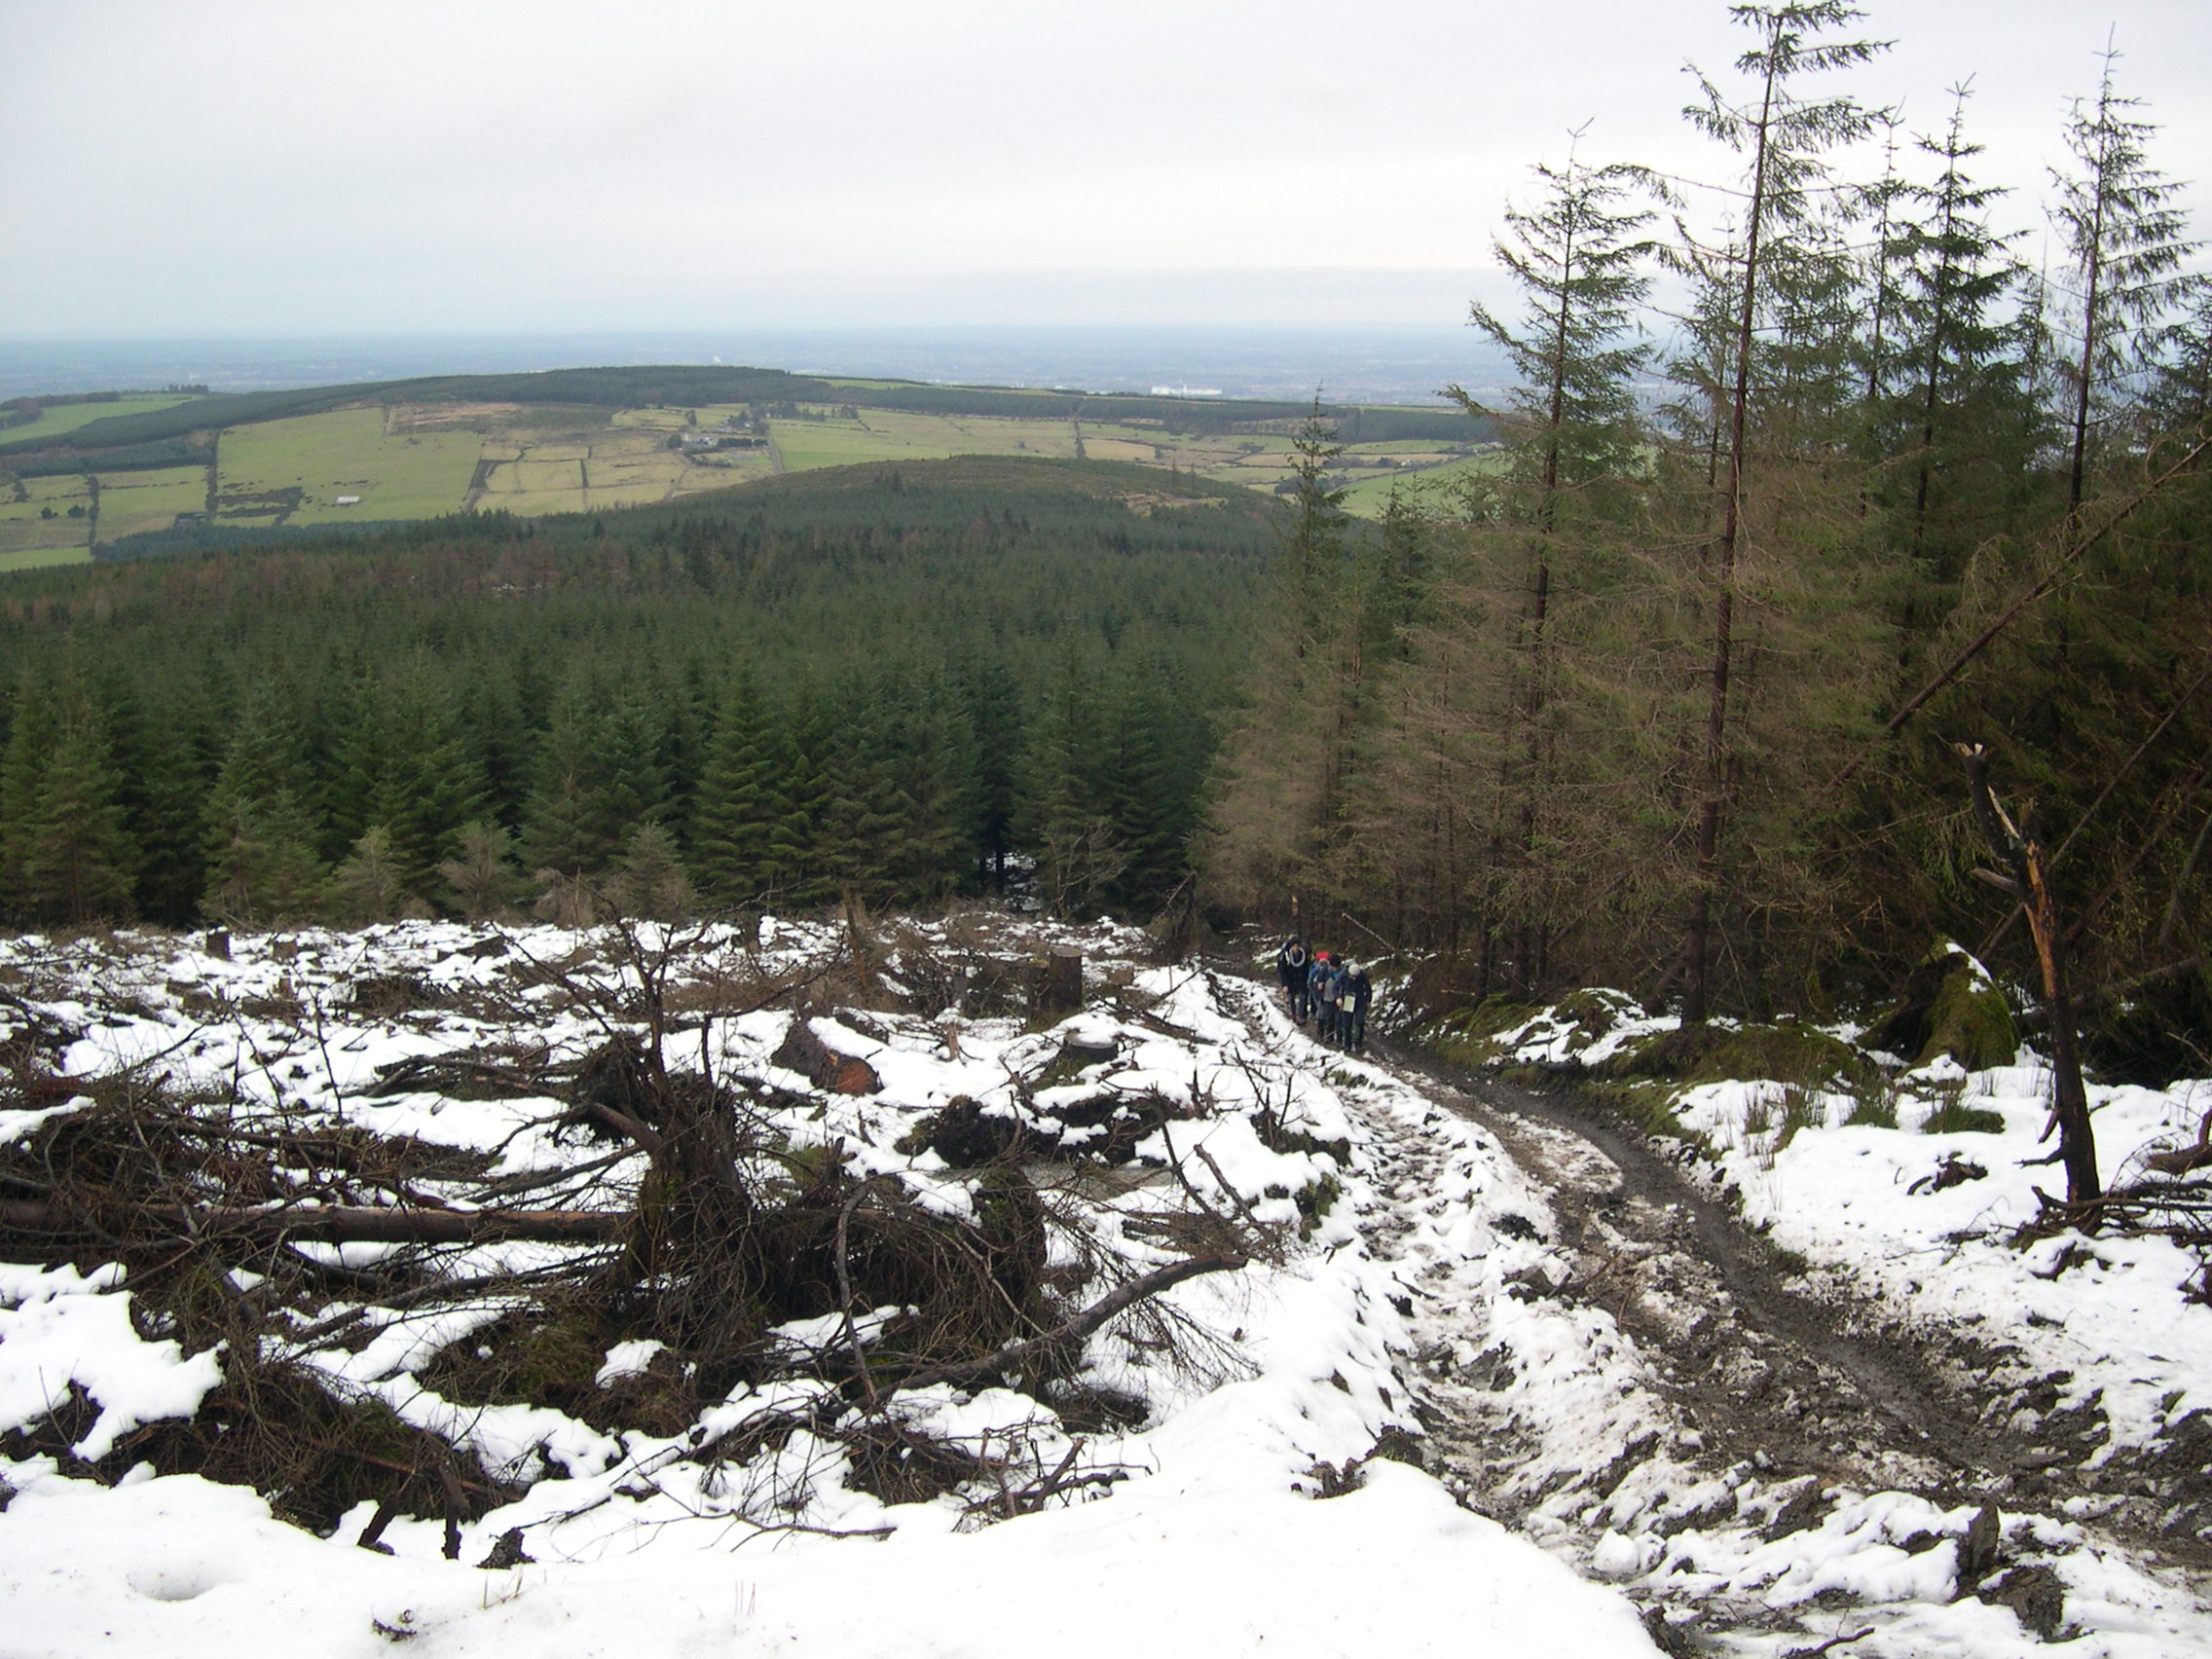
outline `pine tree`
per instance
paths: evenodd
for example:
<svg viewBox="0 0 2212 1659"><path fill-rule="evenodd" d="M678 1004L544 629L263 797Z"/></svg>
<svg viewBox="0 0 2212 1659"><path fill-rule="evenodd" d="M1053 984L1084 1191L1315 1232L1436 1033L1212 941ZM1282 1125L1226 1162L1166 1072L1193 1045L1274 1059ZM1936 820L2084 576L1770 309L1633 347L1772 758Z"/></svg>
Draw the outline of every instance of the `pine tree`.
<svg viewBox="0 0 2212 1659"><path fill-rule="evenodd" d="M47 761L59 737L60 725L52 687L45 677L27 668L18 678L14 688L8 747L0 760L0 910L23 915L27 906L26 866Z"/></svg>
<svg viewBox="0 0 2212 1659"><path fill-rule="evenodd" d="M656 733L648 713L636 696L610 697L588 682L578 682L562 694L552 709L551 724L538 754L525 837L535 866L589 877L608 869L637 827L662 810L665 790L656 756Z"/></svg>
<svg viewBox="0 0 2212 1659"><path fill-rule="evenodd" d="M435 893L438 865L456 851L461 827L482 814L487 794L474 754L459 729L455 712L443 689L419 666L387 686L383 702L385 769L373 796L381 824L389 830L393 861L408 891L422 897Z"/></svg>
<svg viewBox="0 0 2212 1659"><path fill-rule="evenodd" d="M1125 913L1149 917L1182 878L1188 829L1184 792L1178 786L1168 734L1174 722L1173 712L1164 700L1172 692L1159 674L1131 674L1116 691L1106 709L1109 730L1098 797L1111 826L1111 836L1127 861L1106 888L1105 896Z"/></svg>
<svg viewBox="0 0 2212 1659"><path fill-rule="evenodd" d="M1107 775L1100 708L1084 666L1070 655L1047 690L1030 724L1030 743L1023 758L1019 831L1022 844L1033 854L1037 900L1051 914L1076 916L1094 911L1130 865L1130 854L1098 789Z"/></svg>
<svg viewBox="0 0 2212 1659"><path fill-rule="evenodd" d="M2188 239L2180 186L2151 166L2147 152L2157 127L2137 117L2142 100L2119 95L2114 81L2119 53L2108 46L2097 94L2088 104L2077 101L2064 134L2076 170L2051 173L2058 195L2050 212L2063 237L2070 264L2069 345L2062 371L2070 396L2068 507L2079 508L2095 452L2128 410L2150 370L2162 320L2201 280L2183 269L2199 244Z"/></svg>
<svg viewBox="0 0 2212 1659"><path fill-rule="evenodd" d="M838 739L835 717L816 685L802 679L784 709L786 769L773 800L776 816L768 830L766 873L771 894L782 903L800 906L824 903L836 896L833 873L827 867L824 852L826 823L835 788Z"/></svg>
<svg viewBox="0 0 2212 1659"><path fill-rule="evenodd" d="M454 856L440 863L437 870L461 914L471 921L499 920L517 897L521 879L513 862L513 838L504 827L479 819L461 828Z"/></svg>
<svg viewBox="0 0 2212 1659"><path fill-rule="evenodd" d="M119 781L100 718L80 677L71 672L54 690L54 744L46 754L18 842L22 908L31 918L79 925L92 921L127 919L131 909L131 875L135 857L117 799Z"/></svg>
<svg viewBox="0 0 2212 1659"><path fill-rule="evenodd" d="M1510 240L1493 241L1493 251L1521 291L1523 317L1513 325L1477 303L1472 319L1506 354L1520 380L1505 410L1482 410L1465 392L1453 388L1463 405L1501 421L1512 439L1513 470L1501 512L1526 539L1526 575L1516 634L1520 682L1503 710L1498 798L1493 802L1489 912L1498 910L1502 881L1530 886L1540 802L1551 793L1545 774L1547 703L1551 682L1553 587L1566 537L1592 514L1584 497L1630 470L1640 436L1633 383L1649 355L1635 318L1652 284L1644 267L1655 246L1640 235L1655 215L1647 208L1623 205L1644 176L1627 166L1588 166L1571 150L1565 168L1535 167L1543 191L1539 206L1505 211ZM1518 904L1521 915L1482 917L1486 980L1490 928L1500 921L1510 926L1517 981L1524 992L1533 987L1539 947L1534 919Z"/></svg>
<svg viewBox="0 0 2212 1659"><path fill-rule="evenodd" d="M1969 551L1985 537L2008 499L2009 481L2029 460L2022 442L2028 433L2013 314L2023 274L2009 252L2009 238L1990 229L1989 212L2004 191L1976 183L1965 169L1983 148L1964 138L1964 112L1969 87L1952 88L1953 111L1942 137L1919 136L1916 147L1941 165L1934 183L1910 188L1909 200L1924 215L1905 219L1897 238L1904 299L1899 333L1899 380L1894 406L1904 463L1905 549L1914 559L1931 559L1938 582L1955 582Z"/></svg>
<svg viewBox="0 0 2212 1659"><path fill-rule="evenodd" d="M126 830L138 852L133 893L136 911L142 917L169 926L186 926L196 918L205 881L205 843L203 804L219 756L202 712L192 703L173 697L148 703L120 669L111 669L105 698Z"/></svg>
<svg viewBox="0 0 2212 1659"><path fill-rule="evenodd" d="M392 833L383 825L372 825L358 837L348 857L335 867L328 885L329 906L336 921L351 926L390 920L400 913L409 883L397 858Z"/></svg>
<svg viewBox="0 0 2212 1659"><path fill-rule="evenodd" d="M779 719L764 702L750 669L740 669L724 700L693 803L690 824L691 864L704 894L720 905L757 904L775 886L779 867L772 839L788 808L783 789L791 769L791 743Z"/></svg>
<svg viewBox="0 0 2212 1659"><path fill-rule="evenodd" d="M1317 396L1293 443L1289 522L1279 534L1280 550L1252 653L1262 668L1246 681L1246 698L1222 752L1203 861L1221 899L1275 908L1313 881L1330 839L1340 828L1349 652L1356 649L1359 620L1345 605L1351 576L1344 490L1330 481L1329 467L1344 452ZM1128 856L1095 803L1053 781L1079 734L1060 686L1045 698L1051 730L1032 733L1029 823L1051 823L1055 846L1100 849L1083 856L1084 866L1114 873L1072 881L1071 892L1116 880ZM1074 854L1062 852L1055 867L1074 869Z"/></svg>
<svg viewBox="0 0 2212 1659"><path fill-rule="evenodd" d="M206 803L207 888L202 904L212 917L238 925L265 924L306 917L319 908L324 871L316 852L318 824L306 806L307 775L296 727L288 715L286 696L267 682L254 688L240 707L224 760Z"/></svg>
<svg viewBox="0 0 2212 1659"><path fill-rule="evenodd" d="M620 865L607 885L608 896L619 915L667 922L686 920L695 906L696 894L682 860L674 835L661 824L649 820L640 825L628 839Z"/></svg>
<svg viewBox="0 0 2212 1659"><path fill-rule="evenodd" d="M1713 914L1721 876L1721 830L1731 793L1730 681L1737 668L1738 562L1747 515L1756 329L1786 280L1803 284L1802 247L1791 239L1815 220L1828 180L1823 152L1866 136L1875 119L1850 95L1807 99L1795 90L1800 79L1863 64L1884 49L1883 43L1825 38L1858 21L1862 13L1844 0L1803 0L1792 4L1744 4L1731 7L1731 18L1758 38L1735 64L1750 83L1750 96L1739 103L1700 73L1700 97L1684 114L1700 131L1744 158L1746 174L1739 244L1721 252L1733 271L1725 437L1718 454L1718 496L1708 573L1712 626L1693 868L1681 966L1683 1020L1701 1024L1709 1014Z"/></svg>
<svg viewBox="0 0 2212 1659"><path fill-rule="evenodd" d="M969 660L959 677L959 687L966 718L970 757L964 813L977 860L977 885L988 883L1004 890L1008 854L1014 850L1013 828L1016 806L1016 766L1024 745L1023 713L1018 686L1003 660L994 656Z"/></svg>
<svg viewBox="0 0 2212 1659"><path fill-rule="evenodd" d="M1329 467L1345 453L1335 428L1327 423L1317 393L1305 423L1293 440L1290 499L1295 517L1283 539L1285 575L1293 620L1293 650L1300 659L1331 633L1330 618L1342 576L1346 533L1346 491L1330 482Z"/></svg>

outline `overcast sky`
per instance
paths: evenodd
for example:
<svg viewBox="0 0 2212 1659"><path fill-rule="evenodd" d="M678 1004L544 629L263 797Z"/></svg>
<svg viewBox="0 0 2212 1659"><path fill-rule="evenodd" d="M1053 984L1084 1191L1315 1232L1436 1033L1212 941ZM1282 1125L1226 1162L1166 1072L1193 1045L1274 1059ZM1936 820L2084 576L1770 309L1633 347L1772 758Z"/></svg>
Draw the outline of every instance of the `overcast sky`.
<svg viewBox="0 0 2212 1659"><path fill-rule="evenodd" d="M1448 322L1481 283L1495 211L1534 159L1564 157L1568 128L1590 122L1584 154L1713 174L1725 168L1680 123L1686 58L1718 73L1742 47L1718 0L1126 0L1081 8L1035 0L0 0L0 166L5 172L0 338L941 324ZM2069 96L2092 91L2108 25L2117 25L2120 82L2163 127L2153 157L2170 175L2212 183L2212 0L1870 0L1864 30L1899 46L1855 83L1868 100L1902 100L1914 126L1939 125L1951 81L1973 76L1972 131L1989 145L1984 173L2018 190L2009 216L2034 227Z"/></svg>

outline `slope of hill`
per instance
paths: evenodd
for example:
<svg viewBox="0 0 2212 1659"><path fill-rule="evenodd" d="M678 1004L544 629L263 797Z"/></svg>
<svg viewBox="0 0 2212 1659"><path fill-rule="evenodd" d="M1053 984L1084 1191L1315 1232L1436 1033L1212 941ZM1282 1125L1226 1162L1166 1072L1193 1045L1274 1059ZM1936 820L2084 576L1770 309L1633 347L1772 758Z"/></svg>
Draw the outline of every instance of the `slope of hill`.
<svg viewBox="0 0 2212 1659"><path fill-rule="evenodd" d="M521 873L549 868L584 884L612 880L646 839L716 904L922 898L1031 868L1064 901L1140 910L1173 886L1253 595L1276 542L1277 508L1266 498L1129 464L991 458L841 468L648 507L533 520L480 513L254 548L231 529L171 531L154 544L217 535L229 545L199 555L24 573L0 590L0 912L30 921L134 912L162 920L345 911L364 834L397 882L370 910L498 906L522 894ZM94 843L55 887L35 846L75 834ZM55 817L58 781L82 764L92 792ZM444 868L476 846L489 888Z"/></svg>
<svg viewBox="0 0 2212 1659"><path fill-rule="evenodd" d="M473 509L527 515L596 511L675 499L792 473L874 461L914 462L971 454L1124 461L1269 491L1288 479L1291 441L1309 406L1284 402L1078 393L814 377L737 367L668 366L439 378L137 401L106 414L97 403L36 411L30 424L1 434L0 571L158 549L131 538L181 527L250 531L413 519ZM1455 411L1346 406L1326 412L1346 449L1339 469L1358 511L1378 515L1399 480L1444 479L1474 463L1487 429Z"/></svg>

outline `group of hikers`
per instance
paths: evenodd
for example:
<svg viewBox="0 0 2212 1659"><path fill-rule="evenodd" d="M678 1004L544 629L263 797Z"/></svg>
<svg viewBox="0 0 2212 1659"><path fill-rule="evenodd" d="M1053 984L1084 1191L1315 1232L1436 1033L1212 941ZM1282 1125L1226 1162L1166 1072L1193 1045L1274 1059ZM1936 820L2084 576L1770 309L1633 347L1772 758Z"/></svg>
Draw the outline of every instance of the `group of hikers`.
<svg viewBox="0 0 2212 1659"><path fill-rule="evenodd" d="M1287 938L1276 955L1277 970L1292 1018L1303 1027L1310 1023L1316 1040L1356 1052L1364 1051L1365 1027L1372 990L1369 969L1362 963L1328 951L1312 949L1295 933Z"/></svg>

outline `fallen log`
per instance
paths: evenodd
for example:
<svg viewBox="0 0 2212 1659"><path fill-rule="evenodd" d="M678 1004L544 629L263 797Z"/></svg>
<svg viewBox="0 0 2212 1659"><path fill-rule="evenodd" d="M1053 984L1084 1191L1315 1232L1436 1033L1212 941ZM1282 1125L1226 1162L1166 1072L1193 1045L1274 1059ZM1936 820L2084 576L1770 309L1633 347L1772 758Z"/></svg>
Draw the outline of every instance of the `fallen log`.
<svg viewBox="0 0 2212 1659"><path fill-rule="evenodd" d="M1049 1333L1002 1347L981 1359L938 1367L905 1376L880 1391L879 1397L942 1382L967 1383L997 1376L1053 1349L1080 1345L1120 1312L1189 1278L1223 1271L1238 1271L1249 1264L1246 1256L1226 1254L1185 1259L1126 1282Z"/></svg>
<svg viewBox="0 0 2212 1659"><path fill-rule="evenodd" d="M513 1239L551 1242L613 1242L625 1236L630 1218L624 1212L501 1209L457 1210L304 1204L276 1208L146 1204L103 1206L94 1211L54 1200L0 1201L0 1231L55 1237L114 1235L120 1228L136 1236L193 1237L209 1234L263 1239L332 1243L375 1242L393 1243L471 1244Z"/></svg>

